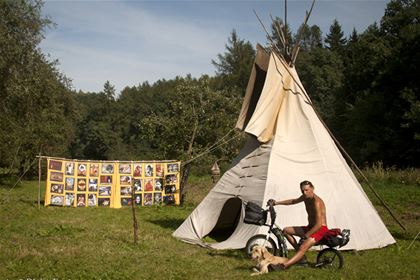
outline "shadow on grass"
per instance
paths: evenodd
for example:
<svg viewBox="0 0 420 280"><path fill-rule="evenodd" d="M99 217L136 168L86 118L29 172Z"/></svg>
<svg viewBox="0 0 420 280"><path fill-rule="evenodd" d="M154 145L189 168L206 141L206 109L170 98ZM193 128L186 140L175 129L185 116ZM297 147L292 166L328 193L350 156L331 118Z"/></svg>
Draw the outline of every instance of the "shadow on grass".
<svg viewBox="0 0 420 280"><path fill-rule="evenodd" d="M248 257L244 251L242 250L219 250L213 249L209 251L208 250L207 254L212 257L216 257L216 256L220 257L224 257L238 259L248 259Z"/></svg>
<svg viewBox="0 0 420 280"><path fill-rule="evenodd" d="M21 198L17 200L19 201L18 202L29 205L30 206L38 207L38 200L29 199ZM40 202L40 206L44 207L44 199L41 199Z"/></svg>
<svg viewBox="0 0 420 280"><path fill-rule="evenodd" d="M416 234L412 232L406 231L408 232L393 232L391 233L394 238L397 239L397 243L398 241L399 240L407 240L405 241L413 240Z"/></svg>
<svg viewBox="0 0 420 280"><path fill-rule="evenodd" d="M184 219L179 218L171 218L167 219L149 220L146 221L155 224L163 228L171 229L175 230L176 229L183 223Z"/></svg>

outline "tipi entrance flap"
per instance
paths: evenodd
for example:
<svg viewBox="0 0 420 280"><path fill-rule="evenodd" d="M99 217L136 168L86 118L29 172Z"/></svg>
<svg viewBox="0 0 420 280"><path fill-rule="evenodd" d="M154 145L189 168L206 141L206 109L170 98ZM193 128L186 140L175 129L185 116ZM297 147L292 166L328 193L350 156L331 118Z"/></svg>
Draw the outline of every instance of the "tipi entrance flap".
<svg viewBox="0 0 420 280"><path fill-rule="evenodd" d="M261 94L264 84L268 67L269 60L269 56L265 50L257 43L257 48L256 55L254 63L249 80L246 91L241 110L236 124L237 129L244 130L253 114L256 106Z"/></svg>
<svg viewBox="0 0 420 280"><path fill-rule="evenodd" d="M260 142L264 143L272 139L275 133L276 125L281 105L285 96L285 90L290 82L290 75L284 71L284 68L279 68L278 62L274 54L271 54L266 78L264 86L253 115L247 125L245 131L256 136Z"/></svg>

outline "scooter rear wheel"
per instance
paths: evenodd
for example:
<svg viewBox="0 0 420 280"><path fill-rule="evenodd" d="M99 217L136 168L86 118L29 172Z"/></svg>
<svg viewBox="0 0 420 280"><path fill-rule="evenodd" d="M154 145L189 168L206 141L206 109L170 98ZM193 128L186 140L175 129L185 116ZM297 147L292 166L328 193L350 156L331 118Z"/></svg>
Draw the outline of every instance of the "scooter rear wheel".
<svg viewBox="0 0 420 280"><path fill-rule="evenodd" d="M344 260L343 256L338 250L331 248L327 248L320 251L317 256L317 262L315 266L317 267L324 268L340 269L342 268L344 264Z"/></svg>

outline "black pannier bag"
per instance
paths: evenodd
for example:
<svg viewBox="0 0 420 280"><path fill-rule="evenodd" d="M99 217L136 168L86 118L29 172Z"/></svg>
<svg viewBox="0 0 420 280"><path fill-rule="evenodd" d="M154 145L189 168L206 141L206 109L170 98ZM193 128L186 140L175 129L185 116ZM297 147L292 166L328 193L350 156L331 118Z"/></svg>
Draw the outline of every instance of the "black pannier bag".
<svg viewBox="0 0 420 280"><path fill-rule="evenodd" d="M346 245L349 241L350 237L350 231L349 229L345 229L341 230L337 228L335 228L329 230L324 237L324 244L330 247L338 247L336 246L342 247Z"/></svg>
<svg viewBox="0 0 420 280"><path fill-rule="evenodd" d="M267 219L267 211L266 211L262 208L256 204L252 202L248 202L246 205L245 210L245 214L244 223L249 224L260 225L260 226L265 224Z"/></svg>

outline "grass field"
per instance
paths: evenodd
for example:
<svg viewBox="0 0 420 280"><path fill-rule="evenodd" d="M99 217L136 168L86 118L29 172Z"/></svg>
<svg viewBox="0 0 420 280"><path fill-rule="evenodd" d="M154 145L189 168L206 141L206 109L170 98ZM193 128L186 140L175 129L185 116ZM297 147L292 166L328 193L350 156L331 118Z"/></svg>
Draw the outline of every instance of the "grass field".
<svg viewBox="0 0 420 280"><path fill-rule="evenodd" d="M186 204L181 207L145 207L136 209L139 222L139 243L134 246L133 241L131 209L81 208L37 207L37 182L27 181L10 191L10 186L0 186L0 279L245 279L249 277L253 263L241 250L230 250L218 251L184 243L173 239L171 235L208 191L212 186L210 177L193 177L189 186ZM373 181L377 191L387 202L408 229L404 232L394 221L368 189L366 191L396 240L397 244L381 249L358 252L344 252L345 267L338 271L294 267L284 272L277 272L258 277L262 279L420 279L420 236L413 242L415 236L420 230L420 186L417 179L408 182L385 177ZM314 261L315 253L309 252L309 259Z"/></svg>

